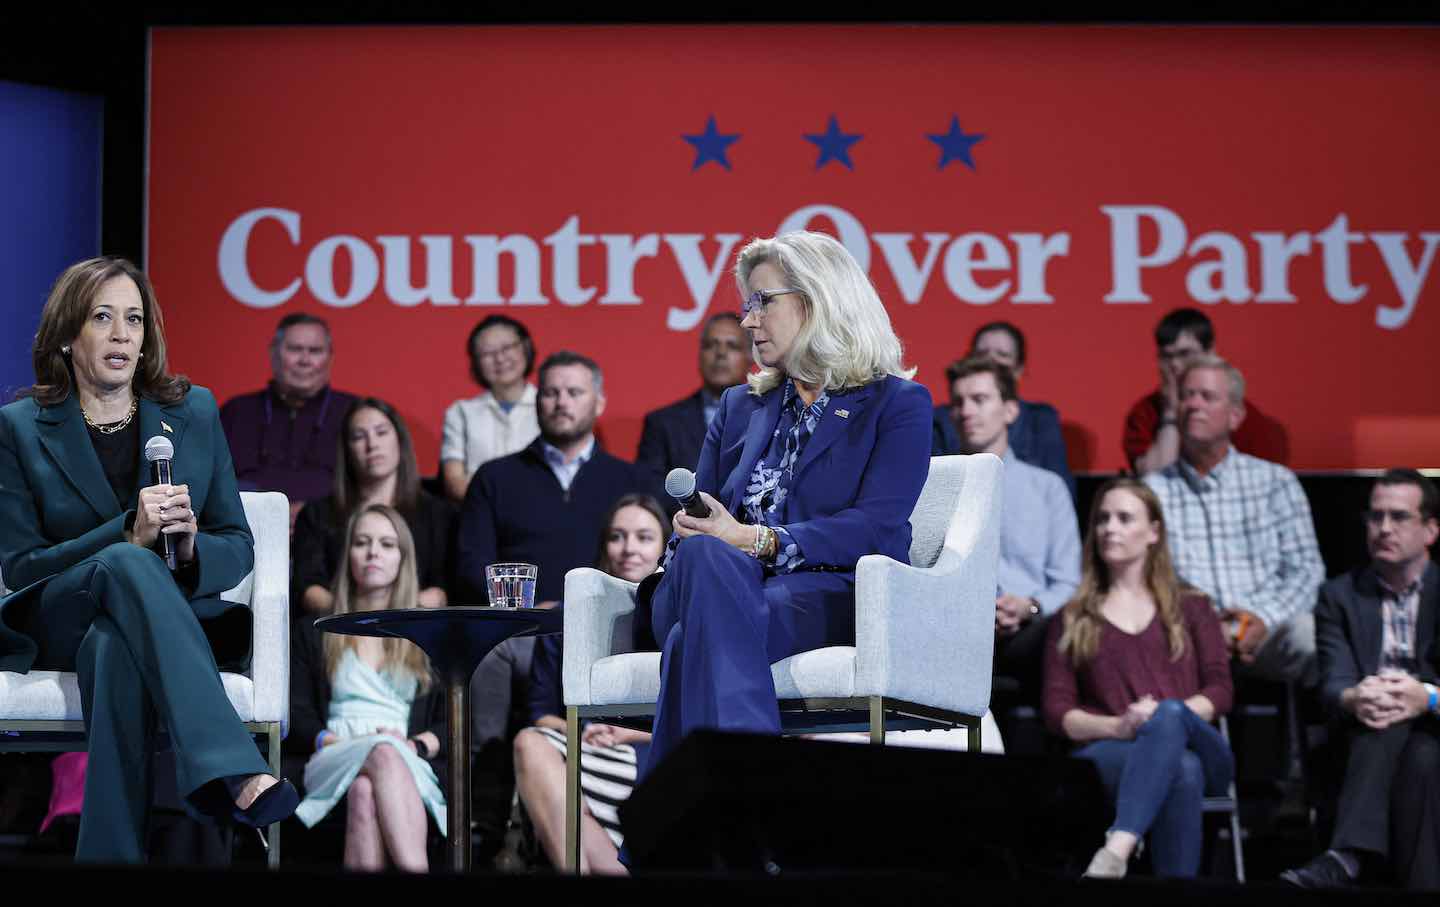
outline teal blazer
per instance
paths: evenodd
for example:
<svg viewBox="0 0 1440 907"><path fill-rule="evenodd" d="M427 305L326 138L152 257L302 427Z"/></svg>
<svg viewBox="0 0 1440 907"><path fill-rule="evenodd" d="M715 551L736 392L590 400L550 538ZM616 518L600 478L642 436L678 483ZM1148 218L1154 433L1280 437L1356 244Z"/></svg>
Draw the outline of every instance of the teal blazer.
<svg viewBox="0 0 1440 907"><path fill-rule="evenodd" d="M48 667L35 664L37 645L22 631L27 622L45 620L38 606L45 586L53 578L109 546L124 542L124 530L133 522L137 500L119 501L108 483L88 433L75 394L58 404L43 407L29 397L0 408L0 577L14 592L0 599L0 670L21 672ZM221 668L243 669L249 658L252 619L247 606L220 601L219 594L237 585L253 568L253 540L239 495L235 473L213 395L208 389L194 386L180 402L166 406L142 398L138 408L141 444L159 434L174 444L173 483L187 484L197 518L196 555L198 566L194 587L180 589L200 620ZM149 465L141 456L138 488L151 485Z"/></svg>

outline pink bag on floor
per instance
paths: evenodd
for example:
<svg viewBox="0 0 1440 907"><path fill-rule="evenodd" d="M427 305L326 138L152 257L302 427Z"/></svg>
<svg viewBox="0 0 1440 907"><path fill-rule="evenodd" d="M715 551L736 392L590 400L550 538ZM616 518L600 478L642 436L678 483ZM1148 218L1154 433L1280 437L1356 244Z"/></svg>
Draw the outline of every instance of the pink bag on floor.
<svg viewBox="0 0 1440 907"><path fill-rule="evenodd" d="M48 811L40 827L42 835L55 819L62 816L79 815L82 809L88 754L71 752L59 755L52 764L52 789Z"/></svg>

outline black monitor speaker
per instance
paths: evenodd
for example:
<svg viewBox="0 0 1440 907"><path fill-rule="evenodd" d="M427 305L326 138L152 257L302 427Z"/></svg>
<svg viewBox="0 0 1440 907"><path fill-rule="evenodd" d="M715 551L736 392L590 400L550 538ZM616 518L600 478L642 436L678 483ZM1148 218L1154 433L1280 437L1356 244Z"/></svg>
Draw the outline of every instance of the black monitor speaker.
<svg viewBox="0 0 1440 907"><path fill-rule="evenodd" d="M925 871L976 879L1075 878L1101 843L1110 817L1098 773L1089 762L1059 757L1017 757L700 731L686 738L620 808L633 871L796 872Z"/></svg>

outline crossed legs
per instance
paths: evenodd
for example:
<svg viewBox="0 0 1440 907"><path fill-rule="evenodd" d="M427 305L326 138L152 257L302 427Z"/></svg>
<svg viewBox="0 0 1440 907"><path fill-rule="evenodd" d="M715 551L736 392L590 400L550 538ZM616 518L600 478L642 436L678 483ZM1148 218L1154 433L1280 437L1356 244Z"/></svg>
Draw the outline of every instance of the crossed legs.
<svg viewBox="0 0 1440 907"><path fill-rule="evenodd" d="M570 871L564 850L565 820L565 756L539 733L527 727L517 735L514 746L517 787L540 843L552 865ZM609 836L591 814L582 794L581 801L581 873L624 875L628 872L619 861L617 849Z"/></svg>
<svg viewBox="0 0 1440 907"><path fill-rule="evenodd" d="M89 776L97 780L87 784L77 859L112 862L142 862L151 789L150 764L156 728L161 721L168 730L177 756L177 787L195 809L225 815L238 797L242 805L271 783L266 765L224 693L209 644L194 613L155 554L128 544L115 544L49 582L31 626L45 664L77 672L89 742ZM208 789L224 779L247 781L232 794Z"/></svg>
<svg viewBox="0 0 1440 907"><path fill-rule="evenodd" d="M390 743L380 743L373 747L347 792L347 823L343 863L347 870L382 871L388 864L405 871L424 872L428 870L428 855L426 849L426 815L425 808L404 757Z"/></svg>

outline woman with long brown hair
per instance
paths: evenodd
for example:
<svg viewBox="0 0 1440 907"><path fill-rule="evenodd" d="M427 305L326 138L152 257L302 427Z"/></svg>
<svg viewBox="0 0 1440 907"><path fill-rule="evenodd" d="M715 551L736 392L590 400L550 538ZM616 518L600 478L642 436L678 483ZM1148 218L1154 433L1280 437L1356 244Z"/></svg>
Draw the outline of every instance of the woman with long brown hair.
<svg viewBox="0 0 1440 907"><path fill-rule="evenodd" d="M336 468L331 496L306 503L298 516L292 539L292 609L312 617L330 613L333 606L332 582L345 560L345 532L352 516L372 502L393 507L404 517L415 543L414 568L420 585L418 607L441 607L447 604L454 562L456 514L452 504L422 489L412 441L406 422L391 404L373 397L357 398L344 415L337 441Z"/></svg>
<svg viewBox="0 0 1440 907"><path fill-rule="evenodd" d="M279 821L295 810L295 788L271 776L223 688L216 666L242 671L250 658L252 619L248 606L222 601L221 593L236 586L253 567L254 547L214 398L210 392L168 372L162 314L147 276L123 258L96 258L72 265L59 277L43 309L32 350L36 383L0 412L0 573L16 592L0 599L0 671L58 670L77 672L89 755L76 858L89 861L143 862L152 786L152 756L160 725L166 727L176 756L177 788L191 811L256 827ZM170 484L152 483L141 447L170 446L174 470Z"/></svg>
<svg viewBox="0 0 1440 907"><path fill-rule="evenodd" d="M1201 806L1204 795L1223 791L1233 775L1233 759L1227 743L1211 723L1230 708L1232 696L1229 660L1218 619L1206 596L1181 585L1171 564L1160 502L1146 485L1130 478L1107 482L1095 499L1084 548L1082 578L1078 592L1048 629L1043 706L1047 727L1080 746L1073 755L1093 761L1116 808L1116 817L1085 875L1122 878L1141 838L1148 836L1155 872L1165 876L1193 876L1198 869L1201 843Z"/></svg>
<svg viewBox="0 0 1440 907"><path fill-rule="evenodd" d="M292 726L287 742L292 753L312 749L304 771L306 795L295 815L311 827L344 798L347 806L344 864L347 869L378 871L390 866L420 873L428 869L426 811L442 831L446 826L446 808L438 778L430 762L440 755L444 716L426 655L410 642L401 639L324 634L323 640L309 619L296 622L292 679ZM413 538L398 510L383 504L370 504L352 514L344 534L346 553L333 584L334 613L416 608L419 595Z"/></svg>

